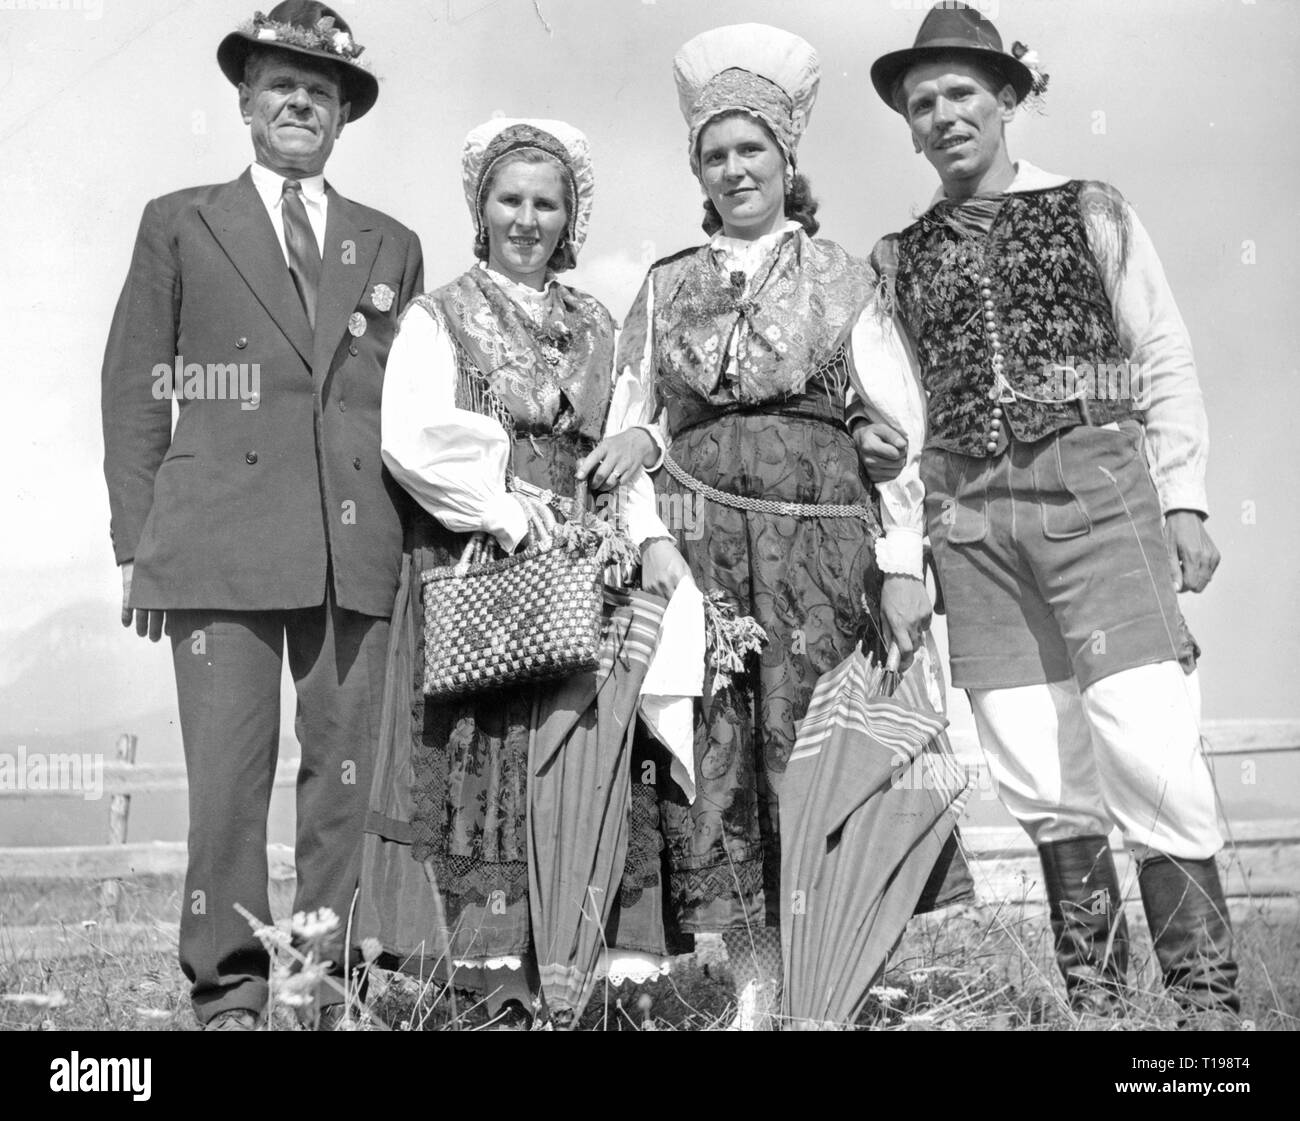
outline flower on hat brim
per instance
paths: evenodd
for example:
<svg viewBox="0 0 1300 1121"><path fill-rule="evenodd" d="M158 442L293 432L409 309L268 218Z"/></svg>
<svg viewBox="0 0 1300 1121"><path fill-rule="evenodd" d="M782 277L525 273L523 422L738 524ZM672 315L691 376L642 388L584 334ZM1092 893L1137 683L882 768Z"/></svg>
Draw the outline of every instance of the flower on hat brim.
<svg viewBox="0 0 1300 1121"><path fill-rule="evenodd" d="M360 65L357 61L365 49L362 45L355 43L348 32L336 30L334 17L322 17L313 27L309 28L274 20L259 11L254 13L253 18L240 25L240 31L263 42L273 43L331 54L345 61Z"/></svg>
<svg viewBox="0 0 1300 1121"><path fill-rule="evenodd" d="M309 60L332 64L338 73L344 100L350 104L349 121L357 120L372 108L378 97L379 87L367 59L362 57L365 47L357 43L347 25L340 26L333 15L324 15L312 22L293 23L258 12L222 40L217 51L218 64L229 81L236 86L242 84L246 59L253 48L268 49ZM272 11L277 15L286 5L282 5Z"/></svg>

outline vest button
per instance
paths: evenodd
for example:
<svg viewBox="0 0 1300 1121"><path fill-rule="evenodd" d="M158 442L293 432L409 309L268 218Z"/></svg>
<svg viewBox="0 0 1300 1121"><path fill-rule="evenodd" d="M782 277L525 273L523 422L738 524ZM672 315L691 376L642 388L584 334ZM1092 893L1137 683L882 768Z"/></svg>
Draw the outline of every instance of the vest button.
<svg viewBox="0 0 1300 1121"><path fill-rule="evenodd" d="M991 411L992 416L995 418L1000 418L1003 414L1001 409L995 406Z"/></svg>
<svg viewBox="0 0 1300 1121"><path fill-rule="evenodd" d="M998 442L995 440L991 440L987 443L986 448L989 453L993 453L997 451L998 447Z"/></svg>
<svg viewBox="0 0 1300 1121"><path fill-rule="evenodd" d="M995 306L993 301L986 293L983 305L986 311L993 311Z"/></svg>
<svg viewBox="0 0 1300 1121"><path fill-rule="evenodd" d="M362 466L362 462L359 456L353 459L353 466L355 470L360 470Z"/></svg>
<svg viewBox="0 0 1300 1121"><path fill-rule="evenodd" d="M239 337L235 343L236 349L243 349L247 347L248 341L246 337Z"/></svg>
<svg viewBox="0 0 1300 1121"><path fill-rule="evenodd" d="M341 400L338 403L338 408L340 412L345 412L347 407L345 401Z"/></svg>
<svg viewBox="0 0 1300 1121"><path fill-rule="evenodd" d="M256 464L258 461L258 454L254 451L248 451L245 456L245 460L247 464L252 465Z"/></svg>

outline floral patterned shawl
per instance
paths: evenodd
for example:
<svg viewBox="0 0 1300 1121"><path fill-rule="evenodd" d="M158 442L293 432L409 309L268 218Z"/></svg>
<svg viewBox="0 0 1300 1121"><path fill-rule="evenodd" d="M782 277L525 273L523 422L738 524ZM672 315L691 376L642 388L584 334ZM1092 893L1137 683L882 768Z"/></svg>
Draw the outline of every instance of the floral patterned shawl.
<svg viewBox="0 0 1300 1121"><path fill-rule="evenodd" d="M709 246L671 260L670 267L656 269L655 308L655 346L661 371L710 396L726 372L739 400L755 402L802 392L809 377L835 354L856 322L872 290L874 276L869 266L830 241L810 239L802 229L780 240L779 247L751 275L722 272Z"/></svg>
<svg viewBox="0 0 1300 1121"><path fill-rule="evenodd" d="M425 297L427 309L436 313L525 432L549 430L559 412L562 393L575 414L577 430L594 441L601 440L612 385L614 326L610 313L594 298L558 283L551 283L539 302L536 317L521 308L483 268L475 267Z"/></svg>

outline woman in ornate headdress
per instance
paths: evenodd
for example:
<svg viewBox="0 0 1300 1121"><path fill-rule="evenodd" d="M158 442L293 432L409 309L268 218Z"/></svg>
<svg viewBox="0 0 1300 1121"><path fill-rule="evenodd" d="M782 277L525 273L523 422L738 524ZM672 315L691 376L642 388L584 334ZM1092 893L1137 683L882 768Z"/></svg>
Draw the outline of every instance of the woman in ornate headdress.
<svg viewBox="0 0 1300 1121"><path fill-rule="evenodd" d="M423 694L422 572L458 560L469 534L487 534L507 553L531 537L545 543L576 483L575 466L601 439L611 404L615 324L599 301L554 279L573 266L587 230L594 188L587 139L563 122L497 119L470 132L463 153L463 183L476 230L477 264L447 284L414 300L404 313L386 370L382 412L382 453L393 478L415 499L392 630L382 725L365 847L357 937L377 937L387 956L412 972L454 975L454 985L484 992L490 1012L528 1022L540 987L572 1017L580 1011L590 969L551 945L541 965L531 943L529 842L534 776L528 759L551 729L538 731L558 707L597 704L571 682L548 682L438 702ZM653 492L645 481L651 519L643 523L629 496L627 525L635 540L654 531ZM603 710L584 722L602 734ZM587 802L613 794L593 789Z"/></svg>
<svg viewBox="0 0 1300 1121"><path fill-rule="evenodd" d="M673 66L688 129L690 166L704 189L708 243L654 264L624 325L616 366L644 406L639 427L603 442L580 466L597 486L611 473L625 479L642 467L656 471L659 490L698 511L703 528L643 543L643 585L667 596L687 570L706 594L720 592L736 614L755 617L767 634L762 653L725 688L706 687L694 733L695 799L665 796L658 809L667 844L672 905L684 933L722 932L740 993L742 1024L760 1025L773 1005L780 973L779 805L782 776L818 676L838 665L864 635L881 655L883 616L905 656L917 645L931 613L921 576L920 490L915 466L923 436L921 400L872 397L874 419L888 421L909 437L909 460L898 480L882 485L883 517L861 469L849 426L857 419L850 392L853 350L884 331L873 315L861 315L873 288L872 271L833 242L813 238L819 228L807 180L797 170L797 150L819 87L819 58L803 39L775 28L750 24L707 31L682 47ZM661 419L671 444L667 455L654 427Z"/></svg>

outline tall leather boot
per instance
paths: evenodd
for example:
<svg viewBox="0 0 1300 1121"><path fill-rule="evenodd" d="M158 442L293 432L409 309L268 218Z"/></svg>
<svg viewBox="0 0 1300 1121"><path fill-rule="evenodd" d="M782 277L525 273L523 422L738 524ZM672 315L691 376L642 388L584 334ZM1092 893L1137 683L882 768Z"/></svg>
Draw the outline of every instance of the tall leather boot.
<svg viewBox="0 0 1300 1121"><path fill-rule="evenodd" d="M1238 968L1232 955L1232 933L1220 876L1214 859L1190 860L1157 855L1142 862L1139 872L1140 891L1164 983L1179 1004L1188 1012L1226 1012L1236 1016L1240 1011L1240 999L1236 991Z"/></svg>
<svg viewBox="0 0 1300 1121"><path fill-rule="evenodd" d="M1108 1014L1122 1012L1127 983L1129 940L1118 878L1107 838L1097 834L1050 842L1039 846L1058 965L1064 977L1070 1006L1075 1010Z"/></svg>

